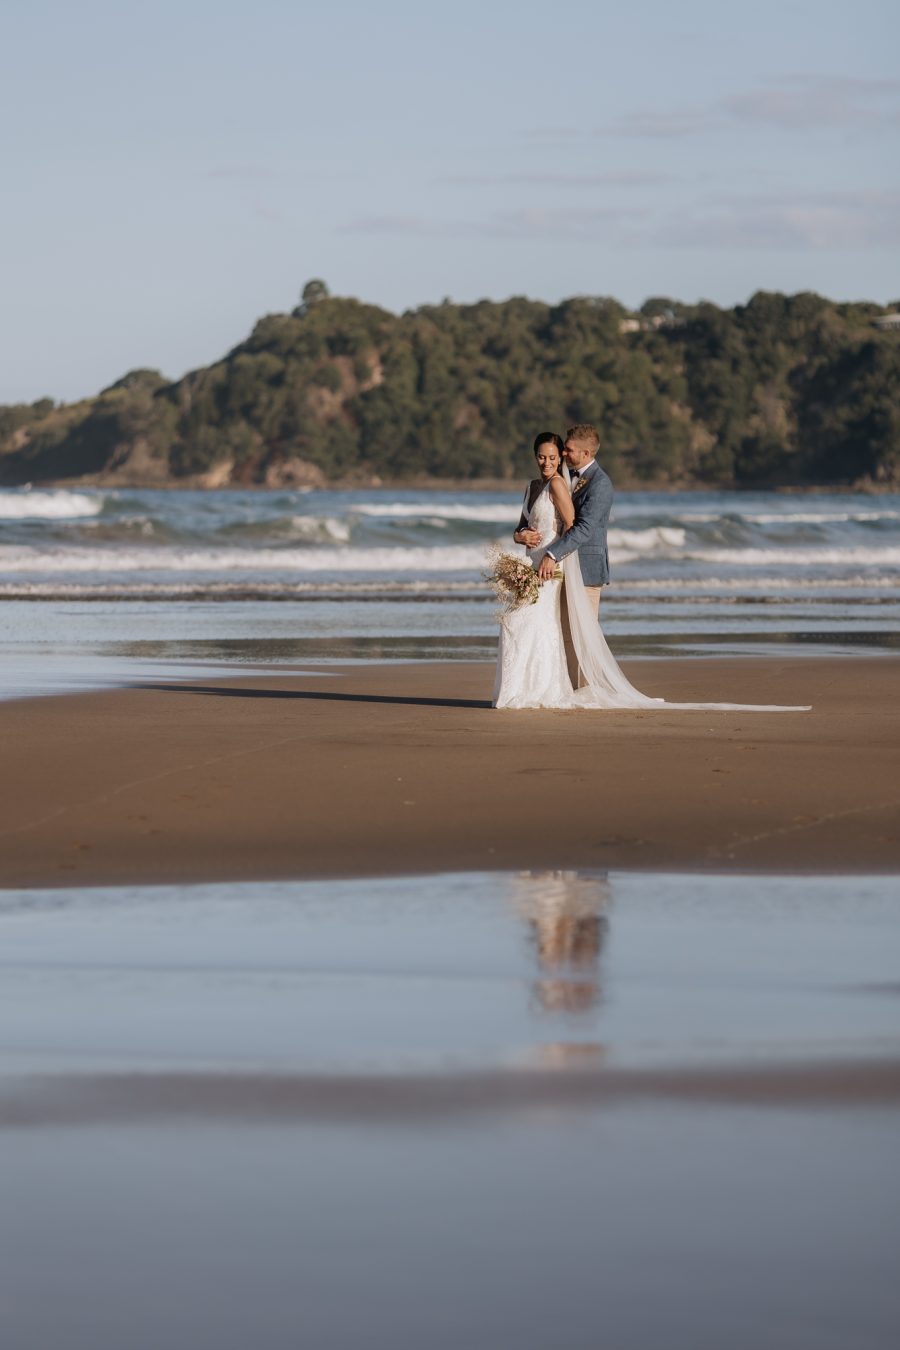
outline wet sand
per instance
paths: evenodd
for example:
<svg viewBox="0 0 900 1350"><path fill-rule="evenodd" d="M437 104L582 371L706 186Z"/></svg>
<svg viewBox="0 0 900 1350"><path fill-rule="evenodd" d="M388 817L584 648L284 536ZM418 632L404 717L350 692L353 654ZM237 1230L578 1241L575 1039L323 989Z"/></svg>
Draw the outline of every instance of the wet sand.
<svg viewBox="0 0 900 1350"><path fill-rule="evenodd" d="M711 699L813 704L808 713L498 712L488 707L493 669L485 664L373 665L167 684L14 702L0 706L4 772L0 793L0 885L7 887L396 874L525 866L758 871L893 871L900 868L900 660L857 658L640 661L626 668L644 692L682 701Z"/></svg>
<svg viewBox="0 0 900 1350"><path fill-rule="evenodd" d="M8 1078L0 1090L0 1130L56 1126L118 1126L188 1122L238 1126L312 1123L420 1125L511 1112L612 1108L642 1103L822 1109L900 1106L900 1059L869 1063L833 1062L752 1068L593 1069L588 1065L568 1069L397 1076L304 1075L149 1073Z"/></svg>
<svg viewBox="0 0 900 1350"><path fill-rule="evenodd" d="M900 1081L896 984L900 899L893 877L748 877L492 871L465 875L232 885L35 890L0 892L0 1281L5 1350L157 1350L161 1344L204 1350L286 1350L290 1347L575 1350L603 1344L661 1350L837 1350L894 1347L900 1325L896 1254L900 1223L896 1160Z"/></svg>

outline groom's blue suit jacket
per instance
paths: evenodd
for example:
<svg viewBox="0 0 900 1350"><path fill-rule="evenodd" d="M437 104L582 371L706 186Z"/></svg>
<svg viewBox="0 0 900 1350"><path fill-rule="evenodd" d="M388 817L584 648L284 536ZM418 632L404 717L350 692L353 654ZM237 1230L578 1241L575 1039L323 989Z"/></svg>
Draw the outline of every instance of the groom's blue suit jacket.
<svg viewBox="0 0 900 1350"><path fill-rule="evenodd" d="M584 476L584 485L577 484L573 496L575 519L572 526L552 548L552 555L559 561L577 550L584 584L589 587L608 584L610 579L607 537L608 522L614 494L611 480L595 460L588 468Z"/></svg>

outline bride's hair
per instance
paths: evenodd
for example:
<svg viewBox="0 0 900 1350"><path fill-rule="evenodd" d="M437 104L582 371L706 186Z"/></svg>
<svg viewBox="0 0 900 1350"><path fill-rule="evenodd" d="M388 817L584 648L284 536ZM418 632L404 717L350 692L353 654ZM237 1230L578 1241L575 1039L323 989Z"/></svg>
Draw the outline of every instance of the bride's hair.
<svg viewBox="0 0 900 1350"><path fill-rule="evenodd" d="M536 437L533 447L533 453L536 455L540 446L546 443L553 443L557 449L561 460L563 455L564 443L561 436L555 433L549 432L542 432Z"/></svg>

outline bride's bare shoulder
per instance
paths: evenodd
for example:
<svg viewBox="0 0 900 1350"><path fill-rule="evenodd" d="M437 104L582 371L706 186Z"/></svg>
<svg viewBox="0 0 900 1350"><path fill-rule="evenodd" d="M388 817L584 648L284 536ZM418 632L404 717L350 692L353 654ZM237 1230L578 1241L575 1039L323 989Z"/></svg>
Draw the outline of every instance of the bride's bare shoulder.
<svg viewBox="0 0 900 1350"><path fill-rule="evenodd" d="M574 522L575 512L572 496L568 485L560 475L556 475L550 482L550 494L558 517L564 529L568 530Z"/></svg>

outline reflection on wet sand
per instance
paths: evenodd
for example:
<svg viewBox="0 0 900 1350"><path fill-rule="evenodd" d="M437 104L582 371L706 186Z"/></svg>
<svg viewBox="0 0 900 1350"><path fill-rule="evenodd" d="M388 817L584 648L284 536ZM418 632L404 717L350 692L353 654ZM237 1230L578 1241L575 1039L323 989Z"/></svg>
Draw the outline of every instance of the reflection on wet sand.
<svg viewBox="0 0 900 1350"><path fill-rule="evenodd" d="M533 988L537 1003L544 1012L576 1015L589 1012L601 1001L600 959L609 928L609 920L605 912L609 905L611 890L606 872L557 870L521 872L511 878L514 904L528 924L530 940L535 950L539 974Z"/></svg>

